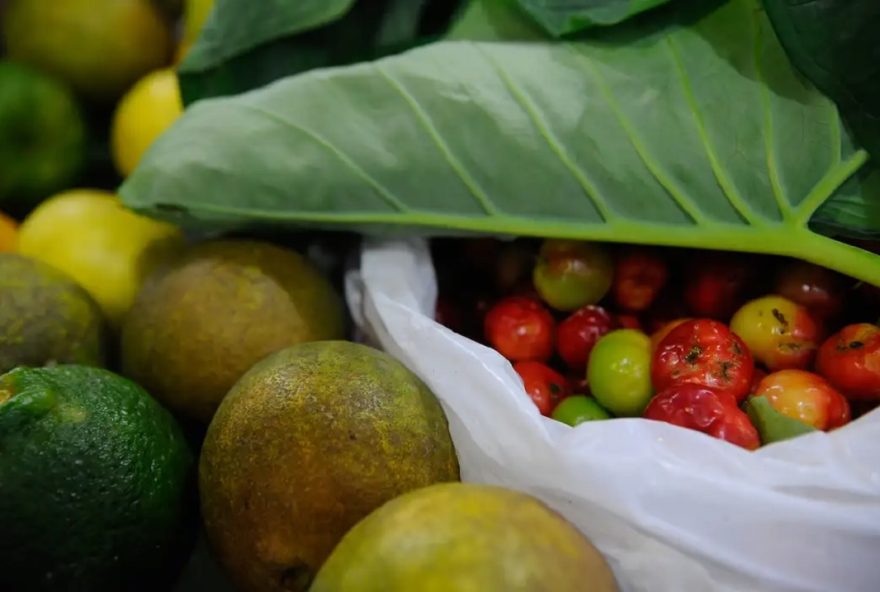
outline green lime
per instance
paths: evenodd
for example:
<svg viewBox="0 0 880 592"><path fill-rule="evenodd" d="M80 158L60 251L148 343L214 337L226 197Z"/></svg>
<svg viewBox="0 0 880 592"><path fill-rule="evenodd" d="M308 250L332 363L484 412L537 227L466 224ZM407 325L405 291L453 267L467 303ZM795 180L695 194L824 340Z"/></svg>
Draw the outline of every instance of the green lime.
<svg viewBox="0 0 880 592"><path fill-rule="evenodd" d="M86 126L75 100L68 89L53 79L26 66L0 59L0 166L0 205L5 209L20 210L34 204L52 193L65 187L75 180L83 165L86 145Z"/></svg>
<svg viewBox="0 0 880 592"><path fill-rule="evenodd" d="M191 517L193 457L173 417L135 383L102 369L64 365L47 368L19 368L0 376L0 522L4 530L0 542L0 590L16 590L112 592L167 589L191 543Z"/></svg>
<svg viewBox="0 0 880 592"><path fill-rule="evenodd" d="M558 404L552 414L552 418L572 426L588 421L609 419L610 415L602 406L598 404L594 398L581 395L576 395L568 397Z"/></svg>
<svg viewBox="0 0 880 592"><path fill-rule="evenodd" d="M650 338L639 330L623 329L610 332L598 341L591 352L588 364L587 377L593 397L606 409L617 416L639 416L653 395L650 373L651 367L652 348Z"/></svg>

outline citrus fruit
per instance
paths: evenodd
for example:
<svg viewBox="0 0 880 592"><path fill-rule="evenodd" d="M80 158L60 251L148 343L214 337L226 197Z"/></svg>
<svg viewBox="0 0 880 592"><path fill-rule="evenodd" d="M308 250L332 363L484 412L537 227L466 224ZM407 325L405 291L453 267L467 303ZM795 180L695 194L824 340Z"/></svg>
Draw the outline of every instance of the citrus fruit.
<svg viewBox="0 0 880 592"><path fill-rule="evenodd" d="M51 363L75 363L98 366L103 365L105 359L104 322L99 307L85 291L71 279L48 265L39 261L11 253L0 253L0 374L21 365L39 366Z"/></svg>
<svg viewBox="0 0 880 592"><path fill-rule="evenodd" d="M415 590L422 592L616 592L618 588L611 569L596 548L572 525L537 499L525 494L492 486L460 483L444 483L410 492L387 503L359 523L345 536L321 569L309 592L409 592Z"/></svg>
<svg viewBox="0 0 880 592"><path fill-rule="evenodd" d="M90 99L101 102L115 101L123 92L146 73L167 64L171 57L172 37L169 26L150 0L10 0L2 26L9 57L30 64L63 80L77 92Z"/></svg>
<svg viewBox="0 0 880 592"><path fill-rule="evenodd" d="M117 169L122 176L128 176L135 168L143 155L152 144L179 116L183 110L177 76L173 69L163 69L151 73L136 83L121 100L114 114L111 134L113 158Z"/></svg>
<svg viewBox="0 0 880 592"><path fill-rule="evenodd" d="M111 324L117 325L130 307L145 278L154 270L176 254L182 243L182 235L176 227L134 213L124 207L116 195L97 190L75 190L56 195L38 206L22 223L19 234L19 252L46 262L69 275L85 288L100 305Z"/></svg>
<svg viewBox="0 0 880 592"><path fill-rule="evenodd" d="M200 34L215 4L215 0L185 0L184 9L184 21L183 42L192 45Z"/></svg>
<svg viewBox="0 0 880 592"><path fill-rule="evenodd" d="M82 168L86 143L86 127L79 109L69 90L57 81L24 65L0 59L0 166L0 203L8 210L22 210L51 194L65 187L76 178Z"/></svg>
<svg viewBox="0 0 880 592"><path fill-rule="evenodd" d="M342 536L368 513L402 493L435 483L458 480L458 464L443 412L433 393L397 360L378 350L348 342L323 341L298 345L269 356L246 373L222 402L208 430L200 459L199 486L206 532L221 563L241 592L302 592Z"/></svg>
<svg viewBox="0 0 880 592"><path fill-rule="evenodd" d="M299 253L270 244L251 241L225 240L207 242L196 246L158 278L144 288L124 323L121 342L122 362L125 374L135 379L168 406L190 417L207 422L231 387L251 366L269 354L300 342L343 338L343 304L328 281Z"/></svg>
<svg viewBox="0 0 880 592"><path fill-rule="evenodd" d="M18 223L15 220L0 212L0 253L16 251L17 246Z"/></svg>
<svg viewBox="0 0 880 592"><path fill-rule="evenodd" d="M169 581L189 543L188 517L193 495L190 487L193 459L182 434L171 415L135 384L103 369L64 365L48 368L19 368L0 377L0 518L4 534L0 539L0 589L7 591L70 591L109 592L169 589Z"/></svg>

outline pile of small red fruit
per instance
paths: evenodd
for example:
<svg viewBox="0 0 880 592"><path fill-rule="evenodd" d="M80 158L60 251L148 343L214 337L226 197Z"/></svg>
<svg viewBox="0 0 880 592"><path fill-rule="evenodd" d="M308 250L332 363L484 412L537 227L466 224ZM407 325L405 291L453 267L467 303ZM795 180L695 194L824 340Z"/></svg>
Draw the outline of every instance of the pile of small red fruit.
<svg viewBox="0 0 880 592"><path fill-rule="evenodd" d="M878 290L824 268L796 260L726 252L665 249L564 240L443 240L432 243L440 288L436 320L454 330L489 345L511 361L526 390L542 414L572 425L612 417L643 417L693 429L749 449L814 430L833 430L880 404L880 327L865 321L877 319Z"/></svg>

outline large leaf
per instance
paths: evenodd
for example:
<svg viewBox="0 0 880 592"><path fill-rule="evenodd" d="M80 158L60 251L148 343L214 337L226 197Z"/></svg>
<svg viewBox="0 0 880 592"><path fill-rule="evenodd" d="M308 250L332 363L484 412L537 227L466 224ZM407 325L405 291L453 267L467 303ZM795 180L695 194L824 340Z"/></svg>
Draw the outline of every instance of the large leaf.
<svg viewBox="0 0 880 592"><path fill-rule="evenodd" d="M434 13L449 16L458 0L297 0L276 0L267 2L248 0L218 0L196 44L180 68L181 89L185 104L208 97L231 95L261 87L280 78L318 68L372 59L413 45L426 27L432 35L435 31L425 23L426 15Z"/></svg>
<svg viewBox="0 0 880 592"><path fill-rule="evenodd" d="M857 136L875 158L880 159L880 0L763 0L776 31L794 64L821 90L836 101L843 111Z"/></svg>
<svg viewBox="0 0 880 592"><path fill-rule="evenodd" d="M615 25L635 15L665 3L670 0L516 0L549 34L557 37L566 35L599 25Z"/></svg>
<svg viewBox="0 0 880 592"><path fill-rule="evenodd" d="M199 102L162 138L121 190L128 206L187 224L317 226L387 233L390 229L566 237L765 252L799 256L880 285L880 268L874 255L813 233L807 225L815 210L865 164L867 155L852 144L833 103L795 74L756 0L732 0L708 13L685 9L692 4L677 3L664 27L636 20L579 43L499 43L443 42L373 63L308 73L238 97Z"/></svg>
<svg viewBox="0 0 880 592"><path fill-rule="evenodd" d="M268 42L325 25L339 19L353 7L355 0L300 0L293 2L282 0L263 0L256 2L245 0L217 0L215 5L196 44L189 52L183 66L187 70L202 70L215 67L232 58L240 55Z"/></svg>

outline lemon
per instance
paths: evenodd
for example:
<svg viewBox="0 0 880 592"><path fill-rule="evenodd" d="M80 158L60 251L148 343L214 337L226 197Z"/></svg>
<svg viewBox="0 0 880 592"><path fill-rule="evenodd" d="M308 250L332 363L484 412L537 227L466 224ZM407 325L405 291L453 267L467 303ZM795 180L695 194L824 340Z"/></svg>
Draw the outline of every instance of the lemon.
<svg viewBox="0 0 880 592"><path fill-rule="evenodd" d="M214 6L216 0L186 0L184 8L184 25L183 40L184 44L192 45L198 37Z"/></svg>
<svg viewBox="0 0 880 592"><path fill-rule="evenodd" d="M19 229L18 247L21 254L43 261L68 274L87 290L98 303L111 323L117 326L132 304L144 280L151 272L174 256L183 243L182 233L175 226L139 215L125 208L116 195L102 191L83 189L59 194L42 203L24 221Z"/></svg>
<svg viewBox="0 0 880 592"><path fill-rule="evenodd" d="M113 158L118 171L124 176L130 175L137 165L143 155L153 143L182 113L183 109L177 76L173 69L162 69L149 74L133 86L120 102L114 115L111 136Z"/></svg>
<svg viewBox="0 0 880 592"><path fill-rule="evenodd" d="M92 100L105 103L115 101L136 81L146 73L170 63L174 40L169 25L150 0L10 0L2 20L2 32L9 58L30 64L64 81L79 94Z"/></svg>

